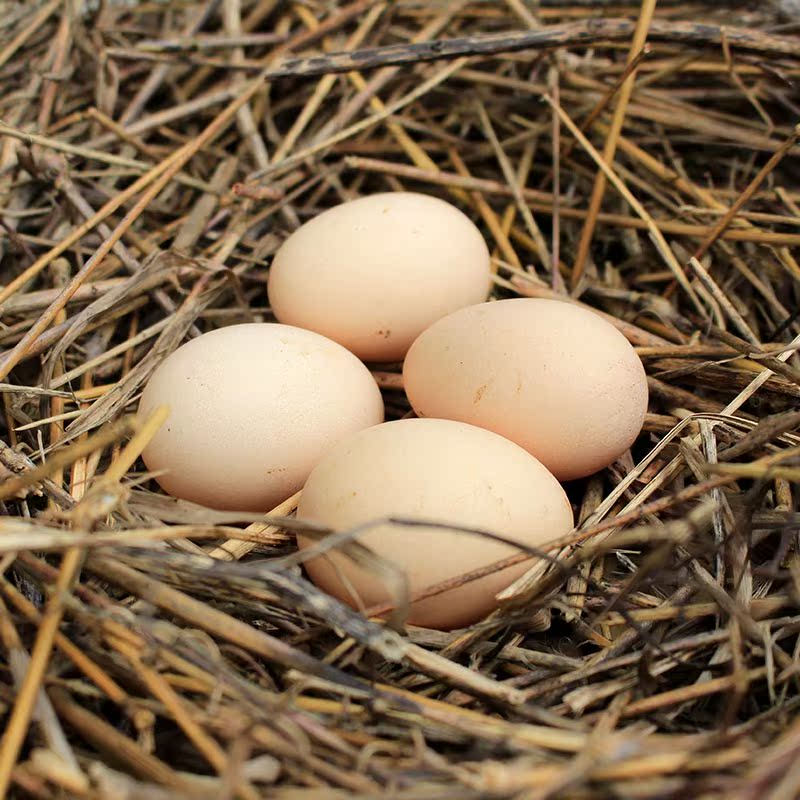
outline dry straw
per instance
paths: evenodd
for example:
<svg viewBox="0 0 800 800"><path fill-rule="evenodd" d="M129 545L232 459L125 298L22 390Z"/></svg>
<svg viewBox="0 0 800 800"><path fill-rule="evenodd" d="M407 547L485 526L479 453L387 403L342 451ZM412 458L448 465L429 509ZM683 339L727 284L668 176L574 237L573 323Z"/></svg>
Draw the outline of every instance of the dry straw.
<svg viewBox="0 0 800 800"><path fill-rule="evenodd" d="M246 0L94 3L56 0L8 5L0 20L0 385L3 407L0 452L0 796L44 798L527 798L717 798L789 800L800 795L798 704L800 400L800 188L798 162L800 47L796 4L668 0L523 0L416 2ZM637 447L601 474L568 488L580 522L570 537L418 593L429 598L511 562L528 561L529 573L503 594L501 610L470 630L446 633L401 626L408 599L402 577L358 544L358 530L328 541L386 577L395 599L370 613L390 614L388 624L356 614L304 582L294 547L296 495L265 517L213 512L160 495L138 456L163 417L135 421L136 401L150 373L182 341L223 324L270 319L264 284L270 258L287 233L325 207L370 192L405 189L445 196L477 220L494 251L495 296L561 297L603 313L638 348L650 380L651 409ZM408 413L398 369L375 371L391 419Z"/></svg>

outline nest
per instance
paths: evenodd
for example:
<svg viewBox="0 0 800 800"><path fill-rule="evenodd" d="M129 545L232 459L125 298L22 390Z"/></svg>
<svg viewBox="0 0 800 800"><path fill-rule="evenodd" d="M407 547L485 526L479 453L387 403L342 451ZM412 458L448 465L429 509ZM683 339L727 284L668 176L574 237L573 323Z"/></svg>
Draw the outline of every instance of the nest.
<svg viewBox="0 0 800 800"><path fill-rule="evenodd" d="M537 798L795 798L800 790L798 706L800 397L798 94L800 44L795 3L595 0L417 2L229 0L179 3L50 1L7 5L0 27L0 190L2 439L0 453L0 796L44 798ZM288 233L319 211L360 194L411 189L444 197L476 220L493 249L495 296L559 297L603 311L638 349L650 381L651 401L644 431L633 449L602 473L568 487L580 524L532 565L486 621L453 634L370 621L313 588L294 564L293 501L262 518L213 512L161 495L138 457L154 430L134 417L138 397L153 368L186 338L225 324L271 319L264 286L271 257ZM391 419L408 414L398 368L375 369Z"/></svg>

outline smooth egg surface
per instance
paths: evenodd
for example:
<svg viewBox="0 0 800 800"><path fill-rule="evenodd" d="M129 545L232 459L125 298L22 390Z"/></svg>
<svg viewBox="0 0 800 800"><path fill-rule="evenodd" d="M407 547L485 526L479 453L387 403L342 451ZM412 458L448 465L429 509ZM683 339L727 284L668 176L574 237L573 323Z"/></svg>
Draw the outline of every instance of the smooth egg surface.
<svg viewBox="0 0 800 800"><path fill-rule="evenodd" d="M302 225L282 244L271 265L268 283L269 300L274 314L282 322L313 330L339 342L365 361L388 362L401 360L415 338L434 321L459 308L485 300L490 286L490 255L479 230L464 213L441 199L417 193L398 192L369 195L331 208Z"/></svg>
<svg viewBox="0 0 800 800"><path fill-rule="evenodd" d="M444 523L489 531L528 546L538 547L572 530L572 509L561 485L535 458L509 440L483 429L449 420L407 419L376 426L352 435L335 446L314 469L302 492L297 515L300 520L312 521L339 531L390 517ZM411 594L520 552L516 547L472 533L421 526L378 524L357 537L358 541L406 572ZM411 605L410 623L441 629L453 629L475 623L496 607L495 597L534 563L528 560ZM329 593L356 608L364 609L393 600L385 583L377 574L361 567L335 549L305 562L311 579ZM308 548L314 541L298 535L299 547Z"/></svg>
<svg viewBox="0 0 800 800"><path fill-rule="evenodd" d="M404 384L410 402L419 416L457 420L487 428L516 442L541 461L559 480L568 480L586 476L606 467L630 447L641 431L648 403L647 380L641 361L625 337L597 313L559 300L522 298L486 303L461 309L431 325L413 344L404 363Z"/></svg>
<svg viewBox="0 0 800 800"><path fill-rule="evenodd" d="M201 335L178 348L161 363L148 382L140 402L139 413L144 416L157 406L168 405L171 415L142 453L148 470L165 472L156 478L168 494L217 509L266 512L300 489L317 461L343 437L384 420L381 394L367 368L342 346L310 331L280 324L256 323L230 326Z"/></svg>

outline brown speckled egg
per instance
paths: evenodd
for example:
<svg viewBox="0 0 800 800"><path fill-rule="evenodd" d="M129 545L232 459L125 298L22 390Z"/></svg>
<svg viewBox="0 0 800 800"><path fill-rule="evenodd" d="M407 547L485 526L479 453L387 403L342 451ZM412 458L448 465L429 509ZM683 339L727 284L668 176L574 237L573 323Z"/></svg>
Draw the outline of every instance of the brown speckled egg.
<svg viewBox="0 0 800 800"><path fill-rule="evenodd" d="M403 374L407 395L418 416L453 419L487 428L511 439L534 455L561 481L589 475L610 464L632 444L641 431L648 403L648 391L645 372L635 351L620 332L594 312L566 302L547 299L510 299L463 308L435 323L414 342L405 361Z"/></svg>
<svg viewBox="0 0 800 800"><path fill-rule="evenodd" d="M438 198L416 193L399 192L370 195L333 207L305 223L286 240L274 258L269 275L268 292L272 309L279 321L319 332L343 345L365 361L390 362L402 359L414 339L433 322L456 309L485 300L490 286L490 256L479 230L460 210Z"/></svg>
<svg viewBox="0 0 800 800"><path fill-rule="evenodd" d="M534 548L570 532L573 522L571 506L560 484L538 461L515 443L481 428L447 420L407 419L372 427L342 440L314 468L301 494L297 517L341 531L392 516L487 530ZM491 564L520 552L516 547L474 534L425 526L408 527L381 523L359 536L357 540L407 573L411 593ZM524 573L533 562L528 560L411 605L410 623L450 630L478 621L496 607L495 595ZM324 590L354 607L363 609L392 600L381 578L356 564L336 550L305 562L310 578ZM313 542L299 535L299 547L306 548Z"/></svg>
<svg viewBox="0 0 800 800"><path fill-rule="evenodd" d="M383 399L370 373L358 359L340 345L313 332L279 324L240 324L216 330L189 341L166 358L152 375L141 398L139 413L144 416L161 404L171 408L168 419L142 454L149 471L165 471L156 478L167 493L217 509L266 512L300 489L317 461L344 436L383 421Z"/></svg>

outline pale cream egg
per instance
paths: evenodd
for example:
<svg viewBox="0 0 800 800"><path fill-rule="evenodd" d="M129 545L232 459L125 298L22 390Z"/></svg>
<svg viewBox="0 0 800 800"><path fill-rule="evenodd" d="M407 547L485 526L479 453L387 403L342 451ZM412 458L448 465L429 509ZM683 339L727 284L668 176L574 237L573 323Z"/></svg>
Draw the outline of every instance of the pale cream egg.
<svg viewBox="0 0 800 800"><path fill-rule="evenodd" d="M435 323L413 343L403 368L405 390L418 416L453 419L484 427L509 438L533 454L561 481L582 477L606 467L630 447L641 431L648 403L648 387L642 363L624 336L597 313L559 300L523 298L498 301L461 309Z"/></svg>
<svg viewBox="0 0 800 800"><path fill-rule="evenodd" d="M481 428L447 420L407 419L376 426L341 440L314 468L302 492L297 517L341 532L390 517L478 528L530 547L539 548L573 529L572 506L558 482L535 458L513 442ZM472 533L422 526L410 527L383 523L370 528L356 540L406 573L411 594L520 553L517 547ZM412 604L409 621L427 627L453 629L475 623L496 607L495 595L524 573L534 562L527 560ZM366 609L392 600L386 585L378 575L358 565L335 549L305 562L311 579L329 593L356 608ZM300 548L313 546L312 539L298 536Z"/></svg>
<svg viewBox="0 0 800 800"><path fill-rule="evenodd" d="M170 408L170 416L143 452L143 458L150 471L163 471L156 479L169 494L217 509L266 512L301 488L316 462L343 437L382 421L384 410L380 392L368 369L343 346L310 331L280 324L258 323L229 326L201 335L178 348L161 363L146 385L138 411L143 416L162 404Z"/></svg>
<svg viewBox="0 0 800 800"><path fill-rule="evenodd" d="M313 330L339 342L365 361L388 362L401 360L416 337L433 322L459 308L485 300L490 287L490 255L479 230L463 212L439 198L410 192L372 194L334 207L306 222L283 243L271 265L268 284L269 299L274 315L282 322Z"/></svg>

